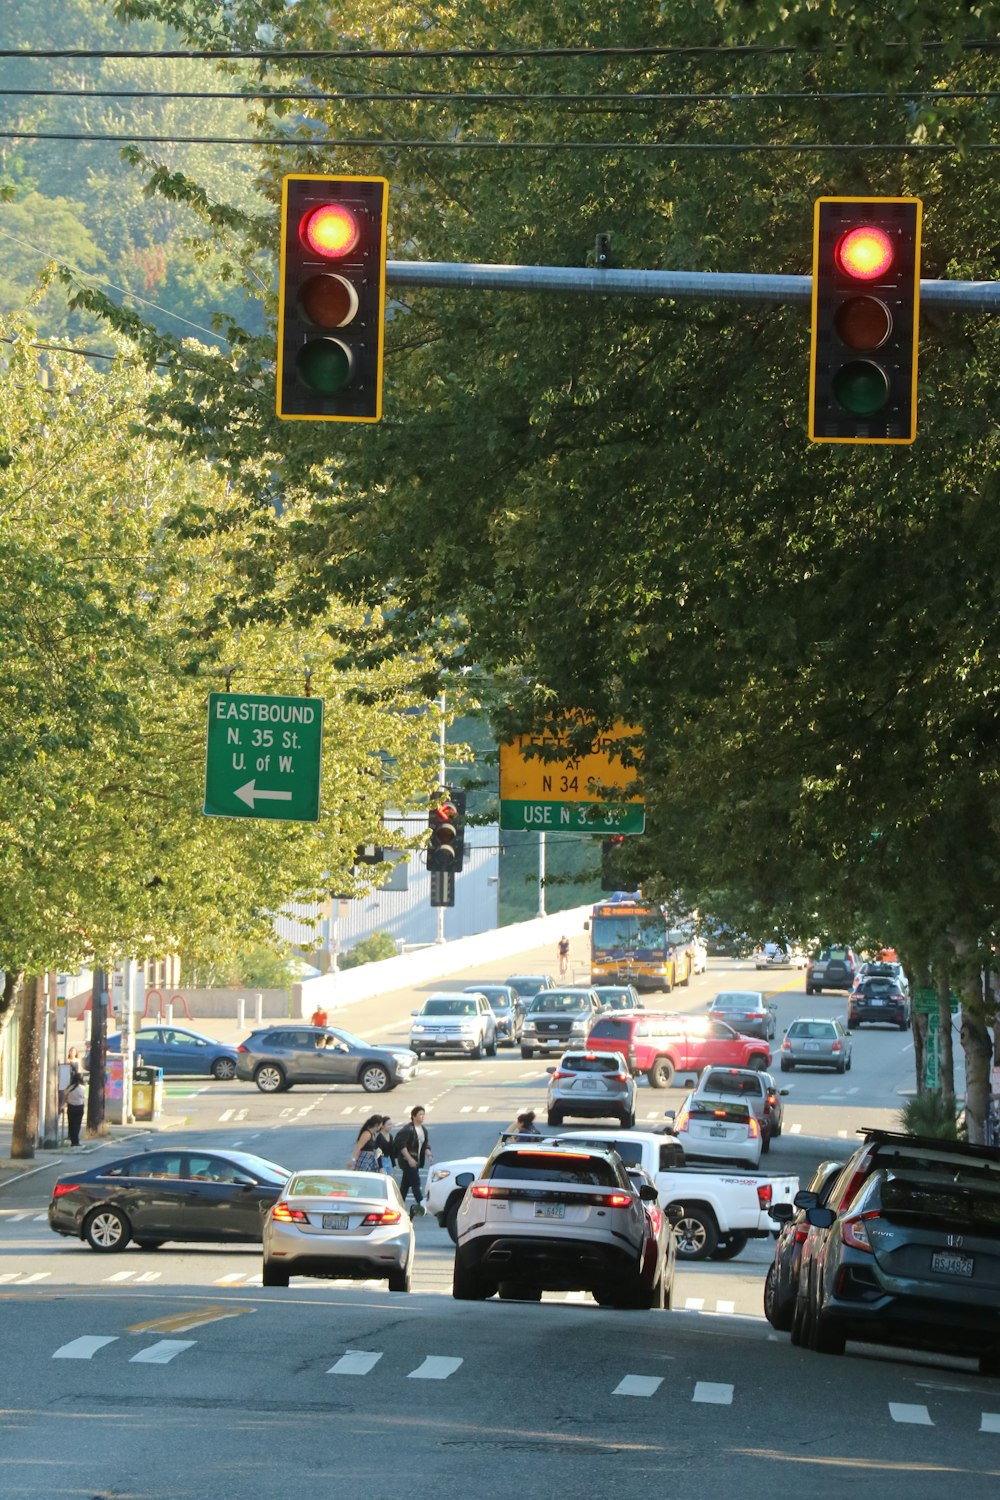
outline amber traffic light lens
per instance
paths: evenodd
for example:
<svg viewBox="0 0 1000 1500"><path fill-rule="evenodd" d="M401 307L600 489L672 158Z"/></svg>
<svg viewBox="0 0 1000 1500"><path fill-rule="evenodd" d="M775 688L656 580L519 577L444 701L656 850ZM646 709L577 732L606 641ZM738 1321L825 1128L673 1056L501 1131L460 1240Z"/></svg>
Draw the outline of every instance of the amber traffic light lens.
<svg viewBox="0 0 1000 1500"><path fill-rule="evenodd" d="M353 321L359 310L359 298L356 288L343 277L332 274L319 274L306 281L299 292L299 304L307 317L316 327L327 328L343 327Z"/></svg>
<svg viewBox="0 0 1000 1500"><path fill-rule="evenodd" d="M857 350L873 350L885 343L892 329L892 317L886 305L875 297L855 297L847 300L837 309L835 320L836 331L840 339L847 347Z"/></svg>

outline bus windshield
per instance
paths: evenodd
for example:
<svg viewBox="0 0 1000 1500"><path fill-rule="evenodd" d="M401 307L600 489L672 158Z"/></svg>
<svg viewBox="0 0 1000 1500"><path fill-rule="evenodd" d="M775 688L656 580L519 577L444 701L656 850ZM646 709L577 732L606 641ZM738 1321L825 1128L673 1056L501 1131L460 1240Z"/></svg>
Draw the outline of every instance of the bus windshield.
<svg viewBox="0 0 1000 1500"><path fill-rule="evenodd" d="M661 952L665 947L667 932L665 919L660 912L648 910L640 910L611 916L594 916L592 924L593 945L595 950L620 950L653 949Z"/></svg>

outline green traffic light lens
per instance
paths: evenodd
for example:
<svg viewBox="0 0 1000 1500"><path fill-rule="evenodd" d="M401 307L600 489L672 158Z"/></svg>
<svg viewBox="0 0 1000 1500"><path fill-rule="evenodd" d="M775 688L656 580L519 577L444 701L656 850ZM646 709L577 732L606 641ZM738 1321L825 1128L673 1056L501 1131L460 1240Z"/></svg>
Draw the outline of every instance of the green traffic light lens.
<svg viewBox="0 0 1000 1500"><path fill-rule="evenodd" d="M845 365L837 371L832 380L832 391L837 403L846 411L855 416L870 416L882 410L888 401L890 392L888 379L884 371L877 365L869 361L857 360Z"/></svg>
<svg viewBox="0 0 1000 1500"><path fill-rule="evenodd" d="M349 385L354 373L354 356L352 350L340 341L332 338L313 339L305 344L296 356L297 375L308 388L322 395L335 395Z"/></svg>

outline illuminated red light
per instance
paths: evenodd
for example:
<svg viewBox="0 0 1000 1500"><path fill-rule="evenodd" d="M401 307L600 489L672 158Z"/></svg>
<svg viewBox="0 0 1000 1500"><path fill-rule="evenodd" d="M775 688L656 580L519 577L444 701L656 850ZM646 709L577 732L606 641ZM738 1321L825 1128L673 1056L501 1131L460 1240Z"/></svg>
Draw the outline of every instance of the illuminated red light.
<svg viewBox="0 0 1000 1500"><path fill-rule="evenodd" d="M838 242L835 252L835 257L838 267L847 275L859 281L874 281L887 274L894 260L894 250L891 238L884 230L872 225L865 225L850 230Z"/></svg>
<svg viewBox="0 0 1000 1500"><path fill-rule="evenodd" d="M299 230L301 240L306 247L325 259L339 259L348 255L357 247L360 237L360 228L357 218L350 209L340 204L324 204L310 210L302 219Z"/></svg>

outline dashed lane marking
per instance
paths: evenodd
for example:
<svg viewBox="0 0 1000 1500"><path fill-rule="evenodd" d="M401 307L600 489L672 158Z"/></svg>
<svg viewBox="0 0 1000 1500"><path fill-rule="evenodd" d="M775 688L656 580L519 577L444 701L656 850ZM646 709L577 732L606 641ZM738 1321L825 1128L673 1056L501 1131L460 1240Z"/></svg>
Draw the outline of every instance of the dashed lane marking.
<svg viewBox="0 0 1000 1500"><path fill-rule="evenodd" d="M91 1359L96 1352L107 1345L117 1341L117 1336L81 1336L58 1348L52 1355L52 1359Z"/></svg>
<svg viewBox="0 0 1000 1500"><path fill-rule="evenodd" d="M33 1215L32 1222L41 1223L48 1223L48 1213L42 1213Z"/></svg>
<svg viewBox="0 0 1000 1500"><path fill-rule="evenodd" d="M233 1109L228 1109L220 1114L219 1119L220 1122L225 1122L229 1120L233 1117L234 1111Z"/></svg>
<svg viewBox="0 0 1000 1500"><path fill-rule="evenodd" d="M692 1402L721 1405L732 1405L733 1395L734 1388L732 1384L698 1381L695 1385Z"/></svg>
<svg viewBox="0 0 1000 1500"><path fill-rule="evenodd" d="M790 1126L790 1134L797 1135L801 1133L802 1127L800 1123L795 1123Z"/></svg>
<svg viewBox="0 0 1000 1500"><path fill-rule="evenodd" d="M407 1379L443 1380L448 1378L459 1369L463 1362L462 1358L437 1356L427 1356L421 1365L409 1373Z"/></svg>
<svg viewBox="0 0 1000 1500"><path fill-rule="evenodd" d="M19 1285L26 1285L38 1282L45 1279L49 1279L52 1273L44 1272L39 1272L22 1277L19 1282Z"/></svg>
<svg viewBox="0 0 1000 1500"><path fill-rule="evenodd" d="M892 1420L898 1423L917 1425L934 1426L927 1405L920 1404L889 1402L889 1410Z"/></svg>
<svg viewBox="0 0 1000 1500"><path fill-rule="evenodd" d="M705 1303L705 1298L688 1297L685 1302L685 1310L700 1311L704 1309Z"/></svg>
<svg viewBox="0 0 1000 1500"><path fill-rule="evenodd" d="M716 1311L721 1314L733 1314L735 1311L735 1302L727 1300L718 1300L716 1304Z"/></svg>
<svg viewBox="0 0 1000 1500"><path fill-rule="evenodd" d="M613 1395L639 1397L651 1397L663 1382L663 1377L628 1375L623 1378L612 1393Z"/></svg>
<svg viewBox="0 0 1000 1500"><path fill-rule="evenodd" d="M185 1340L161 1340L133 1356L129 1362L133 1363L156 1364L164 1364L168 1363L185 1350L194 1346L195 1341Z"/></svg>
<svg viewBox="0 0 1000 1500"><path fill-rule="evenodd" d="M979 1431L983 1432L1000 1433L1000 1413L986 1412L981 1413L981 1423Z"/></svg>
<svg viewBox="0 0 1000 1500"><path fill-rule="evenodd" d="M487 1113L490 1107L491 1106L478 1106L476 1112L481 1113Z"/></svg>
<svg viewBox="0 0 1000 1500"><path fill-rule="evenodd" d="M382 1357L382 1352L355 1351L347 1350L326 1373L331 1374L353 1376L359 1376L368 1375Z"/></svg>
<svg viewBox="0 0 1000 1500"><path fill-rule="evenodd" d="M104 1278L105 1282L120 1283L128 1280L137 1275L136 1271L130 1270L125 1270L114 1273Z"/></svg>
<svg viewBox="0 0 1000 1500"><path fill-rule="evenodd" d="M460 1106L459 1112L464 1114L472 1112L472 1106Z"/></svg>

